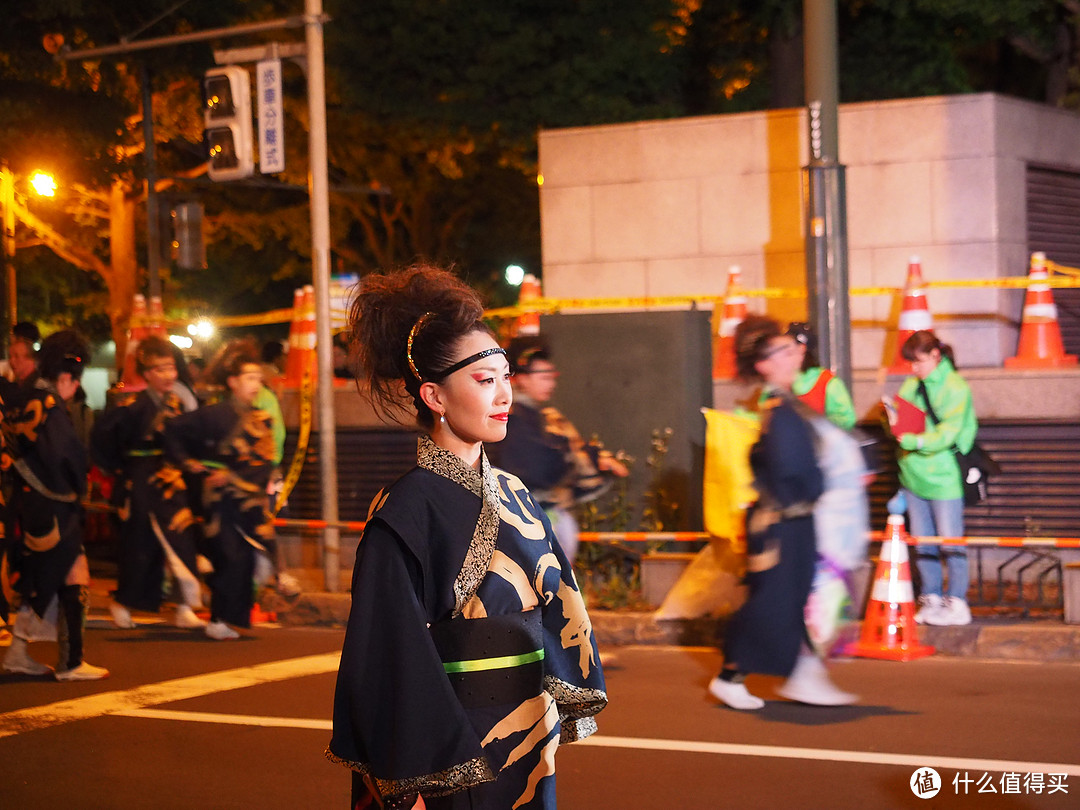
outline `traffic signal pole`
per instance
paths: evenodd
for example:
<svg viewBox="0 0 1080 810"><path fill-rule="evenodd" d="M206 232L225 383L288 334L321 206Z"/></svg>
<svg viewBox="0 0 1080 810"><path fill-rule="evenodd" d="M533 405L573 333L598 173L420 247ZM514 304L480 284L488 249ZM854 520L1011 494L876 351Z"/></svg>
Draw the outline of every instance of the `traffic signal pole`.
<svg viewBox="0 0 1080 810"><path fill-rule="evenodd" d="M332 341L330 303L330 247L328 157L326 114L324 42L322 19L322 0L305 0L307 60L307 90L309 109L309 174L312 259L316 312L316 359L318 371L318 401L322 510L323 518L331 524L338 521L338 496L337 451L334 402ZM340 529L328 527L323 534L324 586L329 593L340 590Z"/></svg>
<svg viewBox="0 0 1080 810"><path fill-rule="evenodd" d="M162 47L287 28L305 27L307 62L307 84L310 124L309 156L310 168L309 180L311 213L313 283L315 287L318 383L317 388L320 446L320 467L323 519L331 523L338 522L338 486L336 428L334 406L332 345L329 297L330 249L328 170L323 23L328 19L322 12L322 0L305 0L305 15L250 24L77 51L62 50L56 58L67 61L88 60ZM328 528L323 535L324 585L327 591L336 592L340 589L340 533L338 528Z"/></svg>

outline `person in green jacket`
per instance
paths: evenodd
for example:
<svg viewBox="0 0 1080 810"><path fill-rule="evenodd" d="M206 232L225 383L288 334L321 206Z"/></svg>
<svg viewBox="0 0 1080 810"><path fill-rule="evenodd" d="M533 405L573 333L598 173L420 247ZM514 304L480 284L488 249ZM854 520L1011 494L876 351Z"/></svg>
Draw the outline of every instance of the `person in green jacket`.
<svg viewBox="0 0 1080 810"><path fill-rule="evenodd" d="M794 339L802 354L801 366L792 384L792 394L815 411L824 415L834 424L849 431L855 426L857 416L851 396L842 380L834 375L830 370L822 367L816 353L817 345L816 337L807 323L793 322L788 325L786 334Z"/></svg>
<svg viewBox="0 0 1080 810"><path fill-rule="evenodd" d="M970 388L955 368L951 346L941 342L931 331L921 330L912 334L901 347L901 355L911 363L914 375L904 381L897 395L927 413L922 432L901 432L898 436L899 480L906 497L909 531L914 536L962 537L964 533L963 519L963 487L955 450L970 451L978 429ZM970 624L971 616L966 599L969 582L967 547L917 544L916 562L921 581L917 622L941 626ZM896 434L895 412L888 412ZM943 589L943 559L948 581Z"/></svg>

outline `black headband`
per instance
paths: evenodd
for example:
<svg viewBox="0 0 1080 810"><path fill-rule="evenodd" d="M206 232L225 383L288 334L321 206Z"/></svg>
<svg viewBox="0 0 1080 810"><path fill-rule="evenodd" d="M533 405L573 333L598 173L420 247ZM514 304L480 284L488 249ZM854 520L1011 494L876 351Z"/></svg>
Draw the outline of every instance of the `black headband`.
<svg viewBox="0 0 1080 810"><path fill-rule="evenodd" d="M480 351L461 360L434 376L431 380L433 382L441 381L453 373L483 358L496 354L506 355L506 350L500 347L493 347Z"/></svg>

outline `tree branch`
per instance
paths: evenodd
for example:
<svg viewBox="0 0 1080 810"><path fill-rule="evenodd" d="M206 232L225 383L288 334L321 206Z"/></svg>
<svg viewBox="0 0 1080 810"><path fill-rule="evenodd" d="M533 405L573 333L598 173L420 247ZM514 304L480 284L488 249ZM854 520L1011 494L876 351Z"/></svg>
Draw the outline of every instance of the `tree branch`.
<svg viewBox="0 0 1080 810"><path fill-rule="evenodd" d="M97 256L73 245L44 222L31 213L24 207L16 203L15 210L16 217L37 234L41 242L52 250L56 255L83 270L97 273L108 283L111 276L111 268Z"/></svg>

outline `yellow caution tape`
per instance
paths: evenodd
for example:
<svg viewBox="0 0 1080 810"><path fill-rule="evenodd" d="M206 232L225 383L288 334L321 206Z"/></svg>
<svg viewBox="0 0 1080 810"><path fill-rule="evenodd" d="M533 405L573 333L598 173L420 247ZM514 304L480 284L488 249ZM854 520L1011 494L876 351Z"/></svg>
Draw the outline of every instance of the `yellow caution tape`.
<svg viewBox="0 0 1080 810"><path fill-rule="evenodd" d="M275 518L299 480L305 461L311 432L315 379L312 367L315 358L310 358L303 367L300 391L300 422L297 443L289 469L282 486L282 490L278 497L273 514Z"/></svg>

